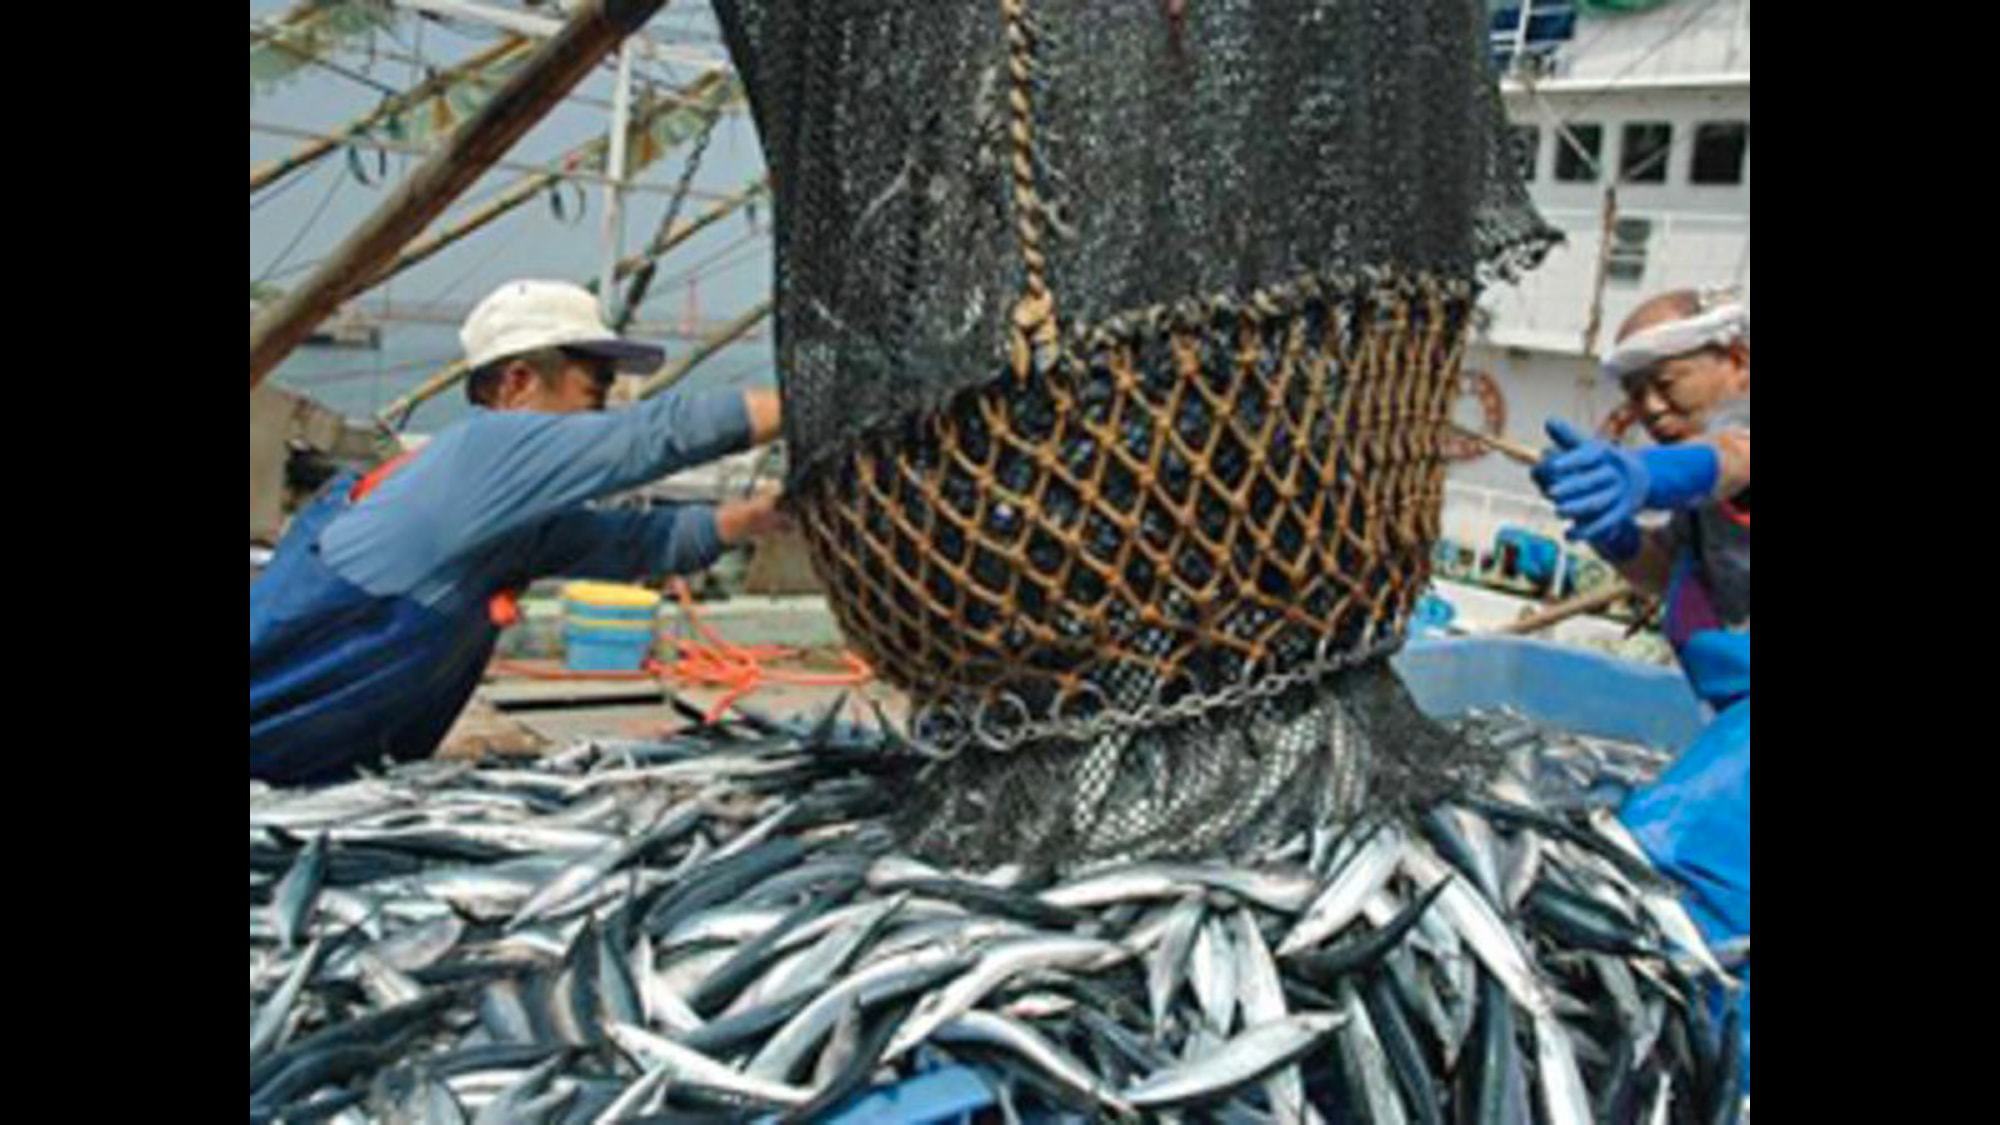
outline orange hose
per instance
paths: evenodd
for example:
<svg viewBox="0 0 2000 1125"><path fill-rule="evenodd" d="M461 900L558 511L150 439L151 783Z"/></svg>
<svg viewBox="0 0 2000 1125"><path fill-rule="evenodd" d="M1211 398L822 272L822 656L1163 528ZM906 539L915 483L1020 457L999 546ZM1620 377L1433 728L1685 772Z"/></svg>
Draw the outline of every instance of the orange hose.
<svg viewBox="0 0 2000 1125"><path fill-rule="evenodd" d="M724 694L705 716L710 722L718 718L736 701L766 683L797 686L858 687L872 680L872 670L853 652L844 650L840 655L848 670L841 672L813 673L774 668L770 662L797 656L802 650L780 646L738 646L720 636L701 618L686 582L676 577L671 586L691 627L701 640L676 640L677 660L663 668L664 674L686 684L722 689Z"/></svg>
<svg viewBox="0 0 2000 1125"><path fill-rule="evenodd" d="M804 672L773 667L771 662L797 657L805 650L775 645L743 646L732 643L716 633L700 615L687 584L676 577L671 586L683 612L699 640L674 640L677 656L670 664L649 657L639 672L585 672L539 666L519 661L495 660L492 667L499 672L531 678L557 680L634 680L655 678L694 687L721 689L724 694L704 717L715 722L732 704L767 683L811 687L859 687L873 680L872 669L850 649L839 654L847 670L836 672Z"/></svg>

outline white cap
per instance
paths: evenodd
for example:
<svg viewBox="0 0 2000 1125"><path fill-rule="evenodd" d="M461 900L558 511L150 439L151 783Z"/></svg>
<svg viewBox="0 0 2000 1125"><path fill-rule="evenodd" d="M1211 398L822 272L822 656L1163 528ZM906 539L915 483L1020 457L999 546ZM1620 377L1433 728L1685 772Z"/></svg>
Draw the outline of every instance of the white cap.
<svg viewBox="0 0 2000 1125"><path fill-rule="evenodd" d="M659 347L622 339L601 320L596 298L581 286L567 282L539 280L508 281L482 300L470 313L460 333L468 367L474 372L498 360L546 348L559 347L615 361L619 371L650 374L664 362L664 351Z"/></svg>

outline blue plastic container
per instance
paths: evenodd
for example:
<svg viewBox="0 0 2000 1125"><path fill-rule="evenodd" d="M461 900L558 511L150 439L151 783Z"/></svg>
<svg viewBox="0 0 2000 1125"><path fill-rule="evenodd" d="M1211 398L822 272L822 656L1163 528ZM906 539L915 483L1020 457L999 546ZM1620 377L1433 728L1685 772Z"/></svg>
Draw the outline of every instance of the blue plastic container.
<svg viewBox="0 0 2000 1125"><path fill-rule="evenodd" d="M1707 711L1678 669L1638 663L1527 637L1415 638L1391 660L1420 708L1436 718L1456 717L1474 709L1512 708L1532 720L1581 734L1637 743L1676 754L1691 744L1707 721Z"/></svg>

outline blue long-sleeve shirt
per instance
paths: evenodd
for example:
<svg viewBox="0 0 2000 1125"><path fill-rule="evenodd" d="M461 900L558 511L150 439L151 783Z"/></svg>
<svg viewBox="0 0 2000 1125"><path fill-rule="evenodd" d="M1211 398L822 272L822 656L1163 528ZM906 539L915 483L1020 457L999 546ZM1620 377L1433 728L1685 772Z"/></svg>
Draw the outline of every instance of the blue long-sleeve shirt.
<svg viewBox="0 0 2000 1125"><path fill-rule="evenodd" d="M435 436L415 457L327 527L320 541L321 559L341 577L375 596L404 597L429 608L447 609L544 576L636 580L694 571L712 563L722 550L712 504L664 505L645 512L591 510L585 503L744 449L751 440L751 425L741 392L666 393L628 408L579 415L479 410Z"/></svg>

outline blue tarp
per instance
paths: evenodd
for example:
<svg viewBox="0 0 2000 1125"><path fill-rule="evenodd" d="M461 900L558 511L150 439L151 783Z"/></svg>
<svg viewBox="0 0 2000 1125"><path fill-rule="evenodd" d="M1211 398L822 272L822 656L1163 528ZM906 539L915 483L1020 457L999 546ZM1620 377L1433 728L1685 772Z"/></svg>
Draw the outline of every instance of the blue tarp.
<svg viewBox="0 0 2000 1125"><path fill-rule="evenodd" d="M1695 742L1652 786L1633 795L1620 810L1620 817L1655 864L1687 889L1682 897L1692 917L1712 946L1750 934L1750 701L1745 698L1722 711ZM1747 962L1741 970L1743 986L1736 997L1746 1096L1750 1085L1750 974ZM1720 1026L1721 1008L1730 998L1719 991L1710 997Z"/></svg>

